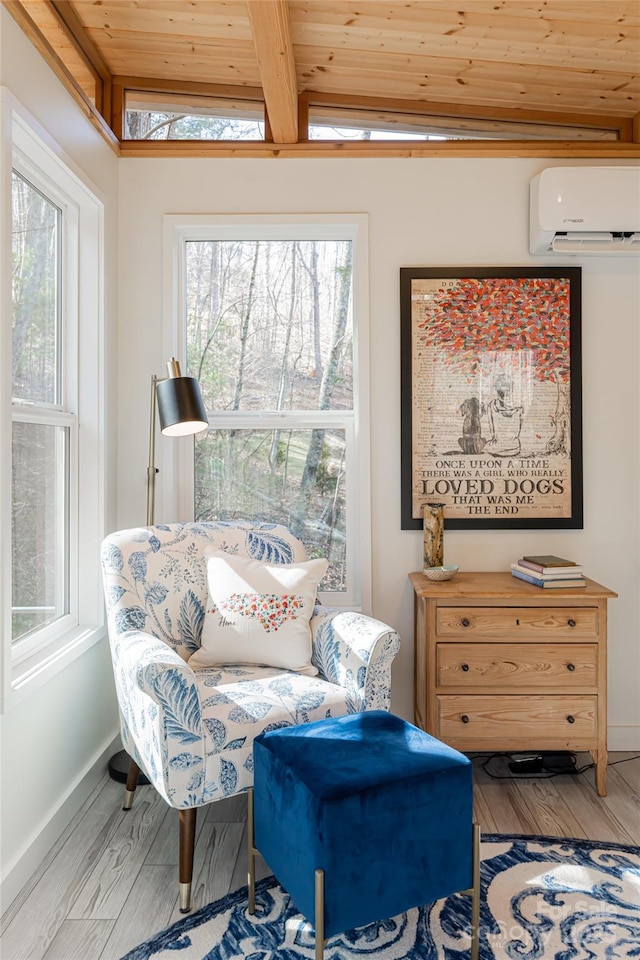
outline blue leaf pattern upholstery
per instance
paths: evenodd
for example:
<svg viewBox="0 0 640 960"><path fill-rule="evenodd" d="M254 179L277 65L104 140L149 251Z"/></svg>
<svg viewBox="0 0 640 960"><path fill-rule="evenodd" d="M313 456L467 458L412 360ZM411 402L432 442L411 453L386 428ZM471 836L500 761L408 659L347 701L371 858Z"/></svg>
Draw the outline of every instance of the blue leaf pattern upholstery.
<svg viewBox="0 0 640 960"><path fill-rule="evenodd" d="M129 558L129 567L134 578L134 580L146 580L147 566L144 552L138 551L131 554Z"/></svg>
<svg viewBox="0 0 640 960"><path fill-rule="evenodd" d="M122 553L116 545L111 543L107 543L103 545L102 556L102 563L105 570L117 573L123 569L123 560Z"/></svg>
<svg viewBox="0 0 640 960"><path fill-rule="evenodd" d="M169 590L164 585L157 583L152 583L147 585L145 592L145 599L147 604L160 604L165 601Z"/></svg>
<svg viewBox="0 0 640 960"><path fill-rule="evenodd" d="M199 741L202 737L202 720L199 695L197 689L192 683L188 683L178 670L168 669L156 678L153 684L158 697L164 708L166 724L166 729L168 736L183 743L190 743Z"/></svg>
<svg viewBox="0 0 640 960"><path fill-rule="evenodd" d="M234 664L193 670L186 661L200 644L208 593L204 550L208 547L269 562L297 562L307 559L304 547L286 528L279 525L238 521L172 524L114 532L103 544L102 561L111 648L120 713L123 745L168 803L178 809L196 806L246 790L253 783L253 738L263 731L369 709L390 709L390 665L399 647L399 637L390 627L368 616L317 606L312 618L313 658L320 675L311 677L275 668Z"/></svg>
<svg viewBox="0 0 640 960"><path fill-rule="evenodd" d="M235 764L223 759L222 758L220 768L220 782L224 796L230 796L237 792L238 772Z"/></svg>
<svg viewBox="0 0 640 960"><path fill-rule="evenodd" d="M362 614L317 605L311 623L313 642L312 661L325 679L348 690L358 706L347 712L354 712L369 709L390 709L390 665L398 650L400 641L398 635L382 622Z"/></svg>
<svg viewBox="0 0 640 960"><path fill-rule="evenodd" d="M289 563L294 562L292 545L288 539L266 530L261 530L259 535L250 532L247 537L247 550L249 558L271 563ZM274 525L273 531L277 529Z"/></svg>
<svg viewBox="0 0 640 960"><path fill-rule="evenodd" d="M194 594L192 590L188 590L181 602L177 628L180 638L191 654L200 646L200 640L205 613L205 607L201 600Z"/></svg>
<svg viewBox="0 0 640 960"><path fill-rule="evenodd" d="M118 610L116 614L116 624L119 632L126 632L130 630L141 630L145 625L147 616L144 610L138 606L132 606Z"/></svg>

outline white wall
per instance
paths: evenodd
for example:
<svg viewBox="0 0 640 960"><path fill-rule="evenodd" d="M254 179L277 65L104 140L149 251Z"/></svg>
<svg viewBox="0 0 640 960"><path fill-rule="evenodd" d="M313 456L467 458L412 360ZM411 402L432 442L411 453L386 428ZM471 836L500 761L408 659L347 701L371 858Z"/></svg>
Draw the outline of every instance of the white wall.
<svg viewBox="0 0 640 960"><path fill-rule="evenodd" d="M638 613L639 543L638 491L639 405L638 395L640 287L640 260L603 258L536 260L528 254L528 182L538 171L559 161L508 159L217 160L191 159L120 160L119 424L118 526L140 525L145 515L149 376L163 371L162 215L166 213L284 213L363 212L370 216L370 248L373 585L374 614L398 628L404 643L394 668L393 710L412 719L413 653L412 595L406 574L421 567L422 533L400 530L400 387L398 270L403 265L523 265L547 262L583 265L584 531L447 531L445 559L467 570L501 570L523 552L567 555L583 560L588 575L620 593L610 604L609 746L613 749L640 749L640 654ZM170 476L161 476L158 484L170 484Z"/></svg>
<svg viewBox="0 0 640 960"><path fill-rule="evenodd" d="M7 905L87 795L96 777L95 764L111 746L118 727L112 675L106 639L102 639L66 668L10 706L0 722L1 785L0 794L1 862L3 907ZM114 526L116 483L115 405L116 383L115 304L118 159L80 111L3 7L0 11L0 81L56 141L77 173L92 183L106 207L106 326L108 343L106 397L108 430L106 526ZM96 556L96 578L100 575Z"/></svg>

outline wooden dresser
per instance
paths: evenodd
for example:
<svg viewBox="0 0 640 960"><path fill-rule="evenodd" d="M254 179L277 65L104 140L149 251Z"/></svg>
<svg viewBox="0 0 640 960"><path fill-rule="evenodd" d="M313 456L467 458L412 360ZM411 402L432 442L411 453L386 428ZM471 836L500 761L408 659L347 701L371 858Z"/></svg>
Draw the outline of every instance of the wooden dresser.
<svg viewBox="0 0 640 960"><path fill-rule="evenodd" d="M493 573L458 573L451 581L432 582L421 573L409 574L415 593L415 725L463 752L484 751L527 752L537 750L590 751L596 765L597 794L606 796L607 741L606 736L606 672L607 600L618 594L588 578L586 588L544 589L530 585L505 572Z"/></svg>

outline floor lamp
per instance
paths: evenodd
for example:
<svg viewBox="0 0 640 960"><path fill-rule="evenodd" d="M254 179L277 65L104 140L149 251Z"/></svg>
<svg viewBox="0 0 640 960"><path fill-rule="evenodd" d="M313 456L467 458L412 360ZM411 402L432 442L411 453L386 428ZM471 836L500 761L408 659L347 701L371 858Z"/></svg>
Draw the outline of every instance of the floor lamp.
<svg viewBox="0 0 640 960"><path fill-rule="evenodd" d="M172 357L167 363L168 375L167 379L160 379L154 374L151 378L150 427L149 434L149 463L147 469L147 526L154 525L155 504L155 482L158 471L155 461L156 411L159 419L161 432L168 436L183 436L192 435L205 429L209 424L198 381L194 378L181 375L179 362ZM109 773L113 780L126 783L130 760L125 750L121 750L110 758L109 765ZM138 784L148 783L148 780L141 771Z"/></svg>

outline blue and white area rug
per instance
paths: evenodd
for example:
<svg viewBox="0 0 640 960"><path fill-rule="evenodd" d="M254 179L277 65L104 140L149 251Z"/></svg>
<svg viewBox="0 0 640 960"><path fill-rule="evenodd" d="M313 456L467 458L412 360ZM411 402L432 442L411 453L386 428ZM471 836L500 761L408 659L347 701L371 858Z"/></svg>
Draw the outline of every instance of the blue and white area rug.
<svg viewBox="0 0 640 960"><path fill-rule="evenodd" d="M482 838L482 884L480 960L619 960L640 957L640 848L589 841L507 835L487 835ZM312 927L300 915L273 876L257 883L255 915L247 915L246 887L193 913L127 954L125 960L313 960L315 945ZM325 960L468 960L470 943L470 896L458 894L431 905L330 938L325 949Z"/></svg>

